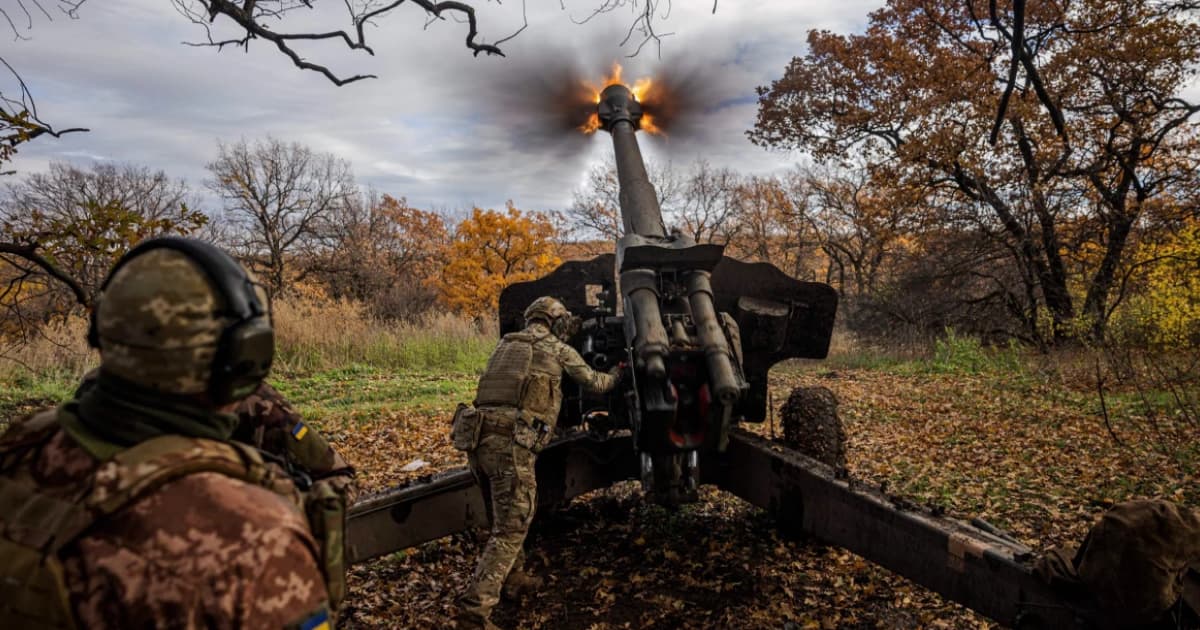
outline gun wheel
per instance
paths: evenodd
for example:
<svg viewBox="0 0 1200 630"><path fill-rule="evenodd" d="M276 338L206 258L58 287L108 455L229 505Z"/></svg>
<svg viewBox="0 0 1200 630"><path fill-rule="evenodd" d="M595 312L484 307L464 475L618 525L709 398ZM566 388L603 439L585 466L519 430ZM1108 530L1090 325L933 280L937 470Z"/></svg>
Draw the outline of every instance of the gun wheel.
<svg viewBox="0 0 1200 630"><path fill-rule="evenodd" d="M779 410L783 432L782 442L791 448L830 466L840 473L846 470L845 442L846 438L844 427L837 413L838 400L831 390L824 387L797 387L792 390L787 400Z"/></svg>

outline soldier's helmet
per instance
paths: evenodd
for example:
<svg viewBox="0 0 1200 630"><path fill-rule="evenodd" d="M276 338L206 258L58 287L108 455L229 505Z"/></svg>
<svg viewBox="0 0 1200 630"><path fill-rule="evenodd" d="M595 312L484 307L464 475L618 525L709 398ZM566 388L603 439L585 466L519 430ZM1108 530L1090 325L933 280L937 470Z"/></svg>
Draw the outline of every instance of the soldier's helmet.
<svg viewBox="0 0 1200 630"><path fill-rule="evenodd" d="M94 311L89 341L101 351L101 370L130 383L167 394L208 394L214 403L222 404L248 395L264 378L272 360L274 345L264 295L237 261L214 246L195 240L170 237L144 242L119 261L105 284Z"/></svg>
<svg viewBox="0 0 1200 630"><path fill-rule="evenodd" d="M556 336L565 341L569 339L578 329L579 321L560 301L552 297L544 296L538 298L528 306L524 313L524 317L527 325L536 320L541 320L545 322Z"/></svg>

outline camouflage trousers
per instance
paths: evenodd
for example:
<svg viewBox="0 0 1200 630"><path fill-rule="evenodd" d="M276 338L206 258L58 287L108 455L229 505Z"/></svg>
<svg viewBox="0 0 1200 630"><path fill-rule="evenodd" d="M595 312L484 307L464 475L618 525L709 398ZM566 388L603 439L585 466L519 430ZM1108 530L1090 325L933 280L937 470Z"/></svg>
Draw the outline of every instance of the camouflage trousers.
<svg viewBox="0 0 1200 630"><path fill-rule="evenodd" d="M458 603L462 613L481 622L488 619L491 611L499 601L501 590L508 575L517 562L523 562L523 544L536 508L536 479L534 469L535 456L524 447L514 444L510 435L485 432L476 449L469 454L470 465L482 489L492 525L491 535L481 555L470 583Z"/></svg>

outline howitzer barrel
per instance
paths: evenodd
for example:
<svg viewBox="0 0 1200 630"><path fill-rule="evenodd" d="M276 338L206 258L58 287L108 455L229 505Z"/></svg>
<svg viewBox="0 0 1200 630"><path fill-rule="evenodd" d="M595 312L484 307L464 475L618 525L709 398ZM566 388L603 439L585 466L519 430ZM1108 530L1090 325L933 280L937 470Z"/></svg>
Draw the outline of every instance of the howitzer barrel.
<svg viewBox="0 0 1200 630"><path fill-rule="evenodd" d="M620 190L619 198L625 233L663 237L665 233L659 202L655 190L650 182L636 138L633 124L619 123L611 131L614 145Z"/></svg>
<svg viewBox="0 0 1200 630"><path fill-rule="evenodd" d="M613 139L620 190L619 199L625 233L653 237L665 237L666 233L656 192L649 179L635 134L639 127L642 110L630 90L625 85L611 85L602 92L598 110L600 120Z"/></svg>
<svg viewBox="0 0 1200 630"><path fill-rule="evenodd" d="M723 405L732 405L740 395L739 379L734 369L733 358L725 334L720 325L713 301L710 272L704 271L691 271L687 276L686 281L690 304L698 335L703 346L713 392Z"/></svg>
<svg viewBox="0 0 1200 630"><path fill-rule="evenodd" d="M602 92L598 110L599 119L613 139L620 189L619 198L624 228L627 235L665 240L666 234L657 195L649 179L635 134L642 115L640 106L628 88L622 85L611 85ZM669 351L668 337L662 321L656 276L652 269L621 269L622 290L626 297L626 308L632 312L626 331L634 339L637 356L647 374L655 378L663 378L666 374L666 356Z"/></svg>

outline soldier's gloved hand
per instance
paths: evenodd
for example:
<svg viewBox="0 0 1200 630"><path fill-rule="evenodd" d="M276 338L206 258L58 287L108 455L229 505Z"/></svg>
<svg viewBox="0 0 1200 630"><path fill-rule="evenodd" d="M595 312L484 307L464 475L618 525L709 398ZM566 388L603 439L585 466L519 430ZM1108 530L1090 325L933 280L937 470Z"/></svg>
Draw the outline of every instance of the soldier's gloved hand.
<svg viewBox="0 0 1200 630"><path fill-rule="evenodd" d="M612 367L608 372L611 375L615 377L619 380L623 379L627 371L628 365L627 363L622 361Z"/></svg>

